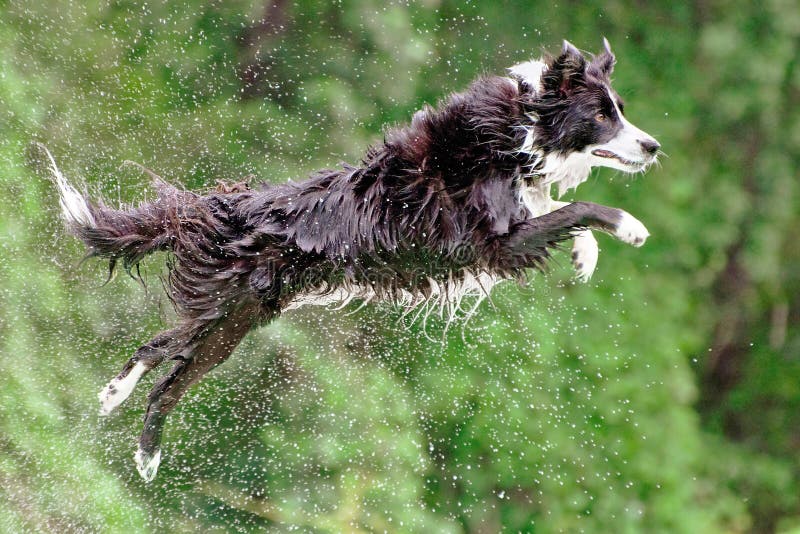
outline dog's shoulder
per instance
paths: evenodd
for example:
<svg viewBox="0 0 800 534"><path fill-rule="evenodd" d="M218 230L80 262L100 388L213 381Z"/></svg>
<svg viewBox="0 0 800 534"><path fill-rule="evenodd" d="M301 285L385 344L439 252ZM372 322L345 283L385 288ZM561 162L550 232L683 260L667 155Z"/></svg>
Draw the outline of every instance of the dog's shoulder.
<svg viewBox="0 0 800 534"><path fill-rule="evenodd" d="M519 148L525 140L525 130L519 126L524 119L524 109L519 97L519 88L513 80L498 76L480 76L463 91L449 95L435 106L427 105L414 114L409 124L389 130L386 135L385 146L405 167L430 177L437 176L450 186L467 186L477 179L502 172L511 175L519 164Z"/></svg>

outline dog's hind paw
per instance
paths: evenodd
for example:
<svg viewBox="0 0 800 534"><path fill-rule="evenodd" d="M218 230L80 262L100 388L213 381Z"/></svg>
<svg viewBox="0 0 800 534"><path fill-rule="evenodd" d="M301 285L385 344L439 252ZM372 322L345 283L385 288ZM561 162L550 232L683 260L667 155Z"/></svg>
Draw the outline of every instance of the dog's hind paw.
<svg viewBox="0 0 800 534"><path fill-rule="evenodd" d="M105 386L98 394L98 398L101 404L100 415L108 415L118 406L128 398L141 377L147 370L144 364L138 362L126 375L116 377Z"/></svg>
<svg viewBox="0 0 800 534"><path fill-rule="evenodd" d="M638 247L642 246L650 234L644 225L636 218L626 212L622 212L622 216L615 229L613 235L620 240L633 246Z"/></svg>
<svg viewBox="0 0 800 534"><path fill-rule="evenodd" d="M146 482L150 482L155 478L160 462L161 451L157 447L153 452L149 453L145 452L139 447L134 455L134 459L139 473Z"/></svg>
<svg viewBox="0 0 800 534"><path fill-rule="evenodd" d="M595 270L598 261L599 251L598 244L591 231L585 230L576 234L574 240L572 250L572 262L575 269L576 279L581 282L586 283L591 277Z"/></svg>

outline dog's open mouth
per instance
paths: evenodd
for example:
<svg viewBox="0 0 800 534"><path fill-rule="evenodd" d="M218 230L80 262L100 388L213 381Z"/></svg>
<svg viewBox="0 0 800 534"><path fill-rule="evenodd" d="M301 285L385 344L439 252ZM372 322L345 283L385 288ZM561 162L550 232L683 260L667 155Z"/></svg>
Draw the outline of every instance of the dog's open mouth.
<svg viewBox="0 0 800 534"><path fill-rule="evenodd" d="M646 166L646 162L638 161L633 161L625 158L611 151L603 149L596 149L592 151L593 155L604 158L614 159L629 167L636 168L641 168Z"/></svg>

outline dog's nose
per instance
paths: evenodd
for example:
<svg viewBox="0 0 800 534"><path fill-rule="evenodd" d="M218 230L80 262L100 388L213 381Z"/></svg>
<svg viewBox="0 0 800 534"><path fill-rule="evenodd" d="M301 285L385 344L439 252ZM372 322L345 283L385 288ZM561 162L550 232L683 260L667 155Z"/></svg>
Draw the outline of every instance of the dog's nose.
<svg viewBox="0 0 800 534"><path fill-rule="evenodd" d="M644 141L640 140L639 142L643 150L647 153L653 155L659 150L660 146L658 142L653 139L644 140Z"/></svg>

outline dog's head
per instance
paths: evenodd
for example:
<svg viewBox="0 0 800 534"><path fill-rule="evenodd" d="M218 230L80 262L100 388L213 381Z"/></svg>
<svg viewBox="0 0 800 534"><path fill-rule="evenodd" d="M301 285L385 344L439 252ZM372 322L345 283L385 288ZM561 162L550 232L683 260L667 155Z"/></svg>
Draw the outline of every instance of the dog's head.
<svg viewBox="0 0 800 534"><path fill-rule="evenodd" d="M608 41L604 39L604 51L587 59L577 48L565 41L560 55L542 60L523 63L509 70L519 82L522 100L530 120L528 137L522 150L535 156L541 170L547 173L554 164L585 167L605 166L631 173L643 171L655 161L660 145L654 138L629 122L625 117L623 102L611 86L610 77L616 62Z"/></svg>

